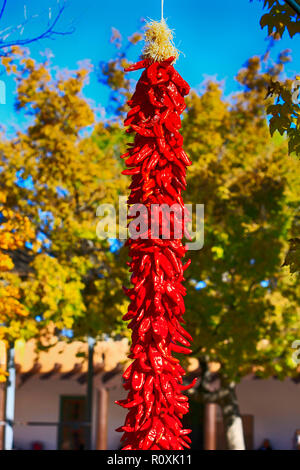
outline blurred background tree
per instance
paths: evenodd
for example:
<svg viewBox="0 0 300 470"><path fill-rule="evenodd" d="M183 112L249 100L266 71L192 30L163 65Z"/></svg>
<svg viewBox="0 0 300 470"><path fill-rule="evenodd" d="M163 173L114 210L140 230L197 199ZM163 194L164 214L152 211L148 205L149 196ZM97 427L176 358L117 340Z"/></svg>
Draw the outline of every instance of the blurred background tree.
<svg viewBox="0 0 300 470"><path fill-rule="evenodd" d="M27 217L22 218L21 216L10 209L6 206L7 195L2 189L0 192L0 219L1 223L0 230L0 271L1 275L0 292L0 340L6 340L11 341L22 336L29 326L26 320L29 312L20 301L20 280L18 274L14 272L14 264L12 258L8 253L13 253L17 250L22 249L27 241L33 239L34 234ZM0 382L5 380L7 373L0 366Z"/></svg>
<svg viewBox="0 0 300 470"><path fill-rule="evenodd" d="M292 360L292 342L300 335L299 306L299 291L297 280L281 267L286 253L288 236L298 204L299 184L296 159L287 155L287 143L278 133L270 139L264 108L265 87L270 76L275 77L282 72L286 57L284 53L272 67L268 65L267 56L261 60L254 56L236 76L243 90L233 97L230 103L223 101L221 87L210 81L201 97L193 91L188 98L187 112L183 122L183 131L185 147L193 162L188 172L186 202L203 203L205 208L205 237L203 251L190 251L192 262L187 274L188 293L186 298L187 314L187 324L194 336L194 355L198 355L203 372L207 370L209 361L220 364L218 389L211 391L208 377L199 391L204 394L206 400L219 403L222 408L229 448L241 448L242 430L235 387L242 377L251 373L266 377L275 375L281 378L295 375L297 371L296 365Z"/></svg>
<svg viewBox="0 0 300 470"><path fill-rule="evenodd" d="M27 217L24 218L19 214L7 208L7 194L3 187L0 195L1 213L0 269L1 273L0 298L1 306L0 310L1 314L0 319L0 340L6 339L9 342L16 338L26 337L31 328L32 324L27 318L24 322L24 318L29 313L20 302L19 279L12 259L8 252L16 253L17 250L24 247L25 242L30 240L33 235L33 231ZM46 16L37 14L29 16L27 14L27 8L24 4L24 19L21 23L13 25L5 26L5 14L8 3L8 0L2 0L0 8L0 56L2 59L11 57L17 51L19 46L25 46L41 39L51 38L72 33L75 30L71 27L66 31L60 31L56 29L65 9L65 4L55 8L53 19L51 7L47 11L47 24L44 30L41 16ZM37 17L42 27L37 35L32 34L26 37L23 34L25 29L27 34L27 25L36 22ZM6 373L0 369L0 381L5 379Z"/></svg>
<svg viewBox="0 0 300 470"><path fill-rule="evenodd" d="M121 170L119 157L124 147L124 136L118 124L95 123L93 111L80 92L90 70L84 68L69 74L59 73L57 77L51 77L51 66L47 59L39 65L24 53L17 50L13 56L3 59L8 73L14 74L17 84L16 108L24 111L28 119L28 125L24 132L20 131L10 141L3 136L0 143L1 161L0 184L7 191L6 207L23 217L27 217L35 231L37 246L27 243L22 252L15 254L16 264L26 257L28 266L26 274L20 276L20 287L22 294L22 301L30 311L34 323L32 335L47 334L47 326L54 326L61 332L72 330L72 336L77 338L104 333L111 334L117 331L116 321L124 314L126 304L123 298L121 286L126 271L124 261L120 262L117 275L112 275L121 256L111 252L109 242L98 240L96 233L96 208L102 202L117 204L119 194L124 194L126 179L120 175Z"/></svg>

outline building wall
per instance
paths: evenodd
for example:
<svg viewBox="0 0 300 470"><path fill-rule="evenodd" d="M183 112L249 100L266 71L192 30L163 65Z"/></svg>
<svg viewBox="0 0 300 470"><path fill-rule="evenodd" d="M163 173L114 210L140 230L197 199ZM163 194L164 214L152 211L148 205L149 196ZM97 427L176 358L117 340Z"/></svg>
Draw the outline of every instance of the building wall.
<svg viewBox="0 0 300 470"><path fill-rule="evenodd" d="M273 379L263 380L255 379L246 377L237 387L237 393L240 405L240 410L242 414L247 414L254 415L254 449L257 449L265 438L269 439L274 449L279 450L288 450L293 449L293 440L296 429L300 429L300 384L296 384L290 380L281 381Z"/></svg>
<svg viewBox="0 0 300 470"><path fill-rule="evenodd" d="M115 400L126 399L127 393L124 389L118 386L109 390L109 396L108 419L108 450L114 450L120 448L120 440L122 433L115 432L115 429L119 427L124 424L125 418L128 410L125 409L115 404Z"/></svg>
<svg viewBox="0 0 300 470"><path fill-rule="evenodd" d="M295 430L300 428L300 384L296 385L290 379L283 382L274 379L264 380L256 380L252 378L246 378L238 385L237 390L241 413L254 416L254 449L257 449L265 438L270 439L272 446L276 449L288 450L293 448L293 441ZM16 421L59 421L59 413L60 395L84 395L87 387L79 384L76 380L61 380L55 377L44 381L35 376L16 390L16 404L15 417ZM115 404L115 400L125 398L126 394L120 383L120 375L111 380L109 384L108 431L108 449L119 449L121 433L115 433L115 429L124 423L126 411ZM57 447L57 427L50 427L22 426L18 425L15 428L15 444L18 449L30 449L32 441L42 441L46 449L53 450ZM94 392L93 429L93 441L95 446L96 437L97 399L98 395L96 388ZM100 380L99 376L95 382L99 386Z"/></svg>
<svg viewBox="0 0 300 470"><path fill-rule="evenodd" d="M86 385L80 385L76 379L61 380L58 378L53 378L45 380L40 380L39 377L33 377L16 390L15 420L19 422L34 421L48 421L50 422L59 421L59 417L60 395L85 395L86 391ZM32 426L16 425L14 429L14 439L15 447L26 450L31 449L32 442L37 441L43 442L46 450L55 450L57 447L57 438L58 428L53 426ZM114 449L118 448L121 435L115 432L115 428L119 427L122 420L124 421L125 414L122 408L115 404L114 400L120 399L125 397L124 391L121 387L119 378L117 383L109 392L108 429L108 449ZM93 424L92 435L94 446L96 441L97 401L98 394L95 387L94 391ZM98 379L95 384L99 383Z"/></svg>

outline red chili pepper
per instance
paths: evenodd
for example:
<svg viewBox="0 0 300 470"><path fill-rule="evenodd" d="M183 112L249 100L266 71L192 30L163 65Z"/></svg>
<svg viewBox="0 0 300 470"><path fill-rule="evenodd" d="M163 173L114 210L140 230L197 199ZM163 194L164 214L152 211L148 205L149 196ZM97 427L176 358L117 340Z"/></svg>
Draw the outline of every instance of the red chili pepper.
<svg viewBox="0 0 300 470"><path fill-rule="evenodd" d="M160 157L158 152L153 152L152 156L151 157L150 161L148 165L148 170L153 170L155 167Z"/></svg>
<svg viewBox="0 0 300 470"><path fill-rule="evenodd" d="M175 331L173 335L173 338L174 340L179 342L185 346L190 346L190 342L186 340L183 336L178 333L178 331Z"/></svg>
<svg viewBox="0 0 300 470"><path fill-rule="evenodd" d="M172 81L178 88L182 90L182 95L186 95L189 93L190 89L190 87L186 81L182 79L182 78L179 74L173 67L169 67L169 70L168 70Z"/></svg>
<svg viewBox="0 0 300 470"><path fill-rule="evenodd" d="M168 95L173 103L174 103L176 109L180 108L184 102L184 98L180 94L175 84L171 81L170 81L167 87L166 87Z"/></svg>
<svg viewBox="0 0 300 470"><path fill-rule="evenodd" d="M168 414L164 414L162 417L162 420L165 424L167 428L173 431L174 431L175 434L179 435L180 431L180 428L176 420Z"/></svg>
<svg viewBox="0 0 300 470"><path fill-rule="evenodd" d="M127 369L125 371L122 376L125 380L128 380L132 372L133 364L131 363Z"/></svg>
<svg viewBox="0 0 300 470"><path fill-rule="evenodd" d="M147 400L145 404L146 406L146 410L144 420L146 422L148 422L148 420L152 412L154 403L155 403L155 395L151 393L147 396Z"/></svg>
<svg viewBox="0 0 300 470"><path fill-rule="evenodd" d="M154 85L158 85L156 84L167 82L169 79L169 75L166 70L162 67L159 67L160 63L159 65L157 62L153 62L147 69L147 75L151 84Z"/></svg>
<svg viewBox="0 0 300 470"><path fill-rule="evenodd" d="M187 402L183 403L178 402L174 404L175 410L180 413L185 414L187 413L189 408L189 404Z"/></svg>
<svg viewBox="0 0 300 470"><path fill-rule="evenodd" d="M140 170L139 167L137 167L135 168L122 170L124 171L120 172L124 175L130 175L139 174Z"/></svg>
<svg viewBox="0 0 300 470"><path fill-rule="evenodd" d="M161 339L163 339L167 338L169 330L167 320L163 317L158 317L152 321L152 330L154 335Z"/></svg>
<svg viewBox="0 0 300 470"><path fill-rule="evenodd" d="M147 129L141 125L140 126L131 124L131 129L133 130L142 136L147 137L155 137L155 136L154 132L149 129Z"/></svg>
<svg viewBox="0 0 300 470"><path fill-rule="evenodd" d="M177 329L180 333L191 341L193 341L193 340L190 334L182 327L178 321L177 319L176 323L176 327Z"/></svg>
<svg viewBox="0 0 300 470"><path fill-rule="evenodd" d="M193 431L188 429L183 429L181 430L180 431L180 435L184 436L185 435L189 434Z"/></svg>
<svg viewBox="0 0 300 470"><path fill-rule="evenodd" d="M138 358L139 362L140 369L144 372L146 373L152 371L152 368L148 365L146 363L147 357L145 352L141 353L140 353Z"/></svg>
<svg viewBox="0 0 300 470"><path fill-rule="evenodd" d="M148 427L150 427L152 423L152 419L151 418L147 418L149 419L141 426L140 431L144 431L148 429L150 428ZM141 446L142 444L144 439L143 438L140 442Z"/></svg>
<svg viewBox="0 0 300 470"><path fill-rule="evenodd" d="M132 379L131 384L132 384L132 388L137 391L142 389L143 386L145 381L145 374L142 372L138 372L137 370L135 371L134 371L132 375Z"/></svg>
<svg viewBox="0 0 300 470"><path fill-rule="evenodd" d="M139 327L139 331L138 329L139 335L143 335L144 334L150 329L151 323L151 319L149 317L145 317L142 321Z"/></svg>
<svg viewBox="0 0 300 470"><path fill-rule="evenodd" d="M184 442L186 441L181 438L178 438L178 442L182 444L183 447L189 448L191 447L187 444L189 443Z"/></svg>
<svg viewBox="0 0 300 470"><path fill-rule="evenodd" d="M133 64L129 66L124 69L125 72L134 71L139 70L137 69L145 68L148 64L148 60L146 59Z"/></svg>
<svg viewBox="0 0 300 470"><path fill-rule="evenodd" d="M163 362L161 354L152 346L150 344L149 349L149 354L150 362L155 372L155 373L159 374L162 372L163 368Z"/></svg>
<svg viewBox="0 0 300 470"><path fill-rule="evenodd" d="M184 205L181 193L186 187L186 167L192 163L182 148L182 137L179 131L181 124L180 114L185 107L184 95L188 93L189 87L172 66L174 56L160 63L146 60L130 65L127 70L135 70L145 67L132 98L128 103L131 108L125 121L128 126L127 133L135 133L134 142L129 144L127 153L123 155L127 169L121 173L132 176L128 204L146 204L149 221L144 217L145 228L139 233L137 238L131 238L124 243L129 249L132 288L123 290L131 301L127 313L122 319L130 321L128 327L132 329L132 341L129 358L135 359L124 373L124 388L129 391L127 399L116 402L129 410L124 425L117 429L124 432L122 437L123 449L179 450L189 447L190 439L185 435L190 431L182 429L181 419L188 410L188 397L181 392L193 386L195 381L186 386L182 385L182 377L185 373L177 358L172 357L172 352L189 353L190 336L181 325L185 310L183 296L187 293L182 284L184 280L183 274L189 263L182 265L182 259L187 250L180 240L185 232L185 224L189 216L183 212ZM180 210L171 213L170 222L164 212L158 222L158 238L151 225L150 209L152 204L166 204L170 207L177 205ZM162 238L168 228L171 235L167 238ZM129 220L136 216L129 211Z"/></svg>
<svg viewBox="0 0 300 470"><path fill-rule="evenodd" d="M176 400L180 402L184 402L188 401L188 397L185 395L176 395Z"/></svg>
<svg viewBox="0 0 300 470"><path fill-rule="evenodd" d="M170 445L169 442L164 435L162 435L159 440L159 444L160 448L162 448L164 450L168 450L170 449Z"/></svg>
<svg viewBox="0 0 300 470"><path fill-rule="evenodd" d="M157 420L158 419L154 417L152 421L153 422L152 427L148 432L144 440L141 448L144 450L146 450L150 448L156 437L158 432Z"/></svg>
<svg viewBox="0 0 300 470"><path fill-rule="evenodd" d="M171 343L170 348L173 351L178 353L189 354L193 351L192 350L188 348Z"/></svg>
<svg viewBox="0 0 300 470"><path fill-rule="evenodd" d="M146 380L144 388L144 393L145 399L147 402L147 395L152 394L153 390L154 379L153 375L149 375Z"/></svg>
<svg viewBox="0 0 300 470"><path fill-rule="evenodd" d="M143 401L142 397L140 397L136 399L128 402L127 400L123 400L115 401L115 403L120 405L125 408L130 408L138 406L139 404L143 402Z"/></svg>
<svg viewBox="0 0 300 470"><path fill-rule="evenodd" d="M131 155L125 162L127 166L134 164L135 165L141 162L153 152L153 149L147 143L141 150Z"/></svg>
<svg viewBox="0 0 300 470"><path fill-rule="evenodd" d="M137 412L135 416L135 422L134 431L137 431L139 427L140 422L144 414L145 410L145 408L143 404L142 404L140 405L139 406Z"/></svg>
<svg viewBox="0 0 300 470"><path fill-rule="evenodd" d="M183 149L182 148L176 152L176 155L188 166L192 164L191 160L189 158Z"/></svg>

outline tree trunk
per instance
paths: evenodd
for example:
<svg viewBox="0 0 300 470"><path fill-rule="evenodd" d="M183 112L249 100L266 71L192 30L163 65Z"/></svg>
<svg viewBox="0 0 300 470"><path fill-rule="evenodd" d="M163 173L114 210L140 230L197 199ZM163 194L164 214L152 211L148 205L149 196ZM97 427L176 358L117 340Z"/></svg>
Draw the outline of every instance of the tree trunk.
<svg viewBox="0 0 300 470"><path fill-rule="evenodd" d="M199 390L203 397L205 403L216 403L221 407L222 411L225 434L228 450L245 450L245 445L242 421L239 409L235 382L231 382L219 373L212 373L209 368L209 357L199 357L199 363L202 372L201 377L202 379L200 385Z"/></svg>
<svg viewBox="0 0 300 470"><path fill-rule="evenodd" d="M229 450L245 450L245 445L243 429L242 419L240 414L236 392L236 387L235 383L232 382L225 384L222 383L220 394L219 404L222 410L225 433L227 444Z"/></svg>

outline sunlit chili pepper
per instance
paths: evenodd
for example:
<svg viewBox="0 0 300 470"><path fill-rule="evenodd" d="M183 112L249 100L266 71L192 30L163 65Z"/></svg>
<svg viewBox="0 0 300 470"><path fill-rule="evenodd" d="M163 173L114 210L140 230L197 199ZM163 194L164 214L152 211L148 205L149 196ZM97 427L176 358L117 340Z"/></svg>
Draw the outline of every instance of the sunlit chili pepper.
<svg viewBox="0 0 300 470"><path fill-rule="evenodd" d="M138 358L139 362L140 369L147 373L148 372L152 371L152 368L148 365L146 363L147 357L145 352L141 353L140 353Z"/></svg>
<svg viewBox="0 0 300 470"><path fill-rule="evenodd" d="M184 96L188 94L189 87L172 66L174 57L158 62L146 59L127 67L126 71L145 69L128 104L130 109L125 122L128 134L135 134L134 142L128 145L128 151L122 156L128 168L121 173L131 176L130 193L127 204L143 204L147 207L148 221L137 239L132 236L125 242L129 249L132 288L123 288L130 301L129 309L123 320L130 320L129 326L132 330L132 343L129 356L133 361L123 374L125 389L129 391L127 399L118 401L119 405L129 410L124 425L117 430L124 433L121 439L124 450L180 450L190 446L189 429L183 429L182 418L188 411L188 397L183 393L195 385L195 380L189 385L183 385L184 369L180 366L179 359L172 356L172 352L189 354L191 337L181 324L185 310L183 298L186 292L182 284L184 279L183 274L191 261L181 264L187 250L181 240L186 230L186 215L181 193L186 187L186 167L192 163L182 147L183 140L179 130L181 126L180 114L185 108ZM175 205L180 208L169 216L163 212L155 218L154 227L151 223L151 204L165 204L170 207ZM162 236L169 227L168 237ZM135 217L131 212L129 220ZM178 236L178 226L181 230Z"/></svg>
<svg viewBox="0 0 300 470"><path fill-rule="evenodd" d="M132 375L132 382L131 380L132 388L135 390L141 390L145 382L145 375L143 372L139 372L136 370L135 370Z"/></svg>

